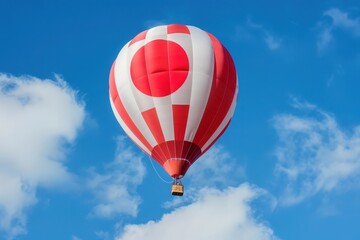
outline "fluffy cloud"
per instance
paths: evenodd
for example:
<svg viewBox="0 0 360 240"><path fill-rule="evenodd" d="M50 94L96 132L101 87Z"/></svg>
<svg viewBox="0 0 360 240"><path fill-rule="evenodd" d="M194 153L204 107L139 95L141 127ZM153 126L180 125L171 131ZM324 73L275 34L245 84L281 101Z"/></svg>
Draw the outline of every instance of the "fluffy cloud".
<svg viewBox="0 0 360 240"><path fill-rule="evenodd" d="M304 114L302 116L298 116L290 114L281 114L274 117L273 122L280 139L280 143L276 151L277 161L277 171L281 176L286 177L284 181L288 183L284 192L282 203L287 204L295 204L318 193L328 193L347 185L351 185L352 180L356 182L360 176L360 126L355 127L352 131L345 131L340 128L332 115L323 111L314 105L297 102L293 105Z"/></svg>
<svg viewBox="0 0 360 240"><path fill-rule="evenodd" d="M136 216L138 211L138 206L141 201L140 197L136 194L136 189L142 182L145 175L145 168L142 162L142 157L136 155L132 149L125 144L125 137L119 137L117 140L117 147L115 160L106 166L103 173L97 173L93 168L90 172L91 176L88 182L89 189L94 193L97 202L92 212L93 215L97 217L110 218L118 214L123 213L128 214L132 216Z"/></svg>
<svg viewBox="0 0 360 240"><path fill-rule="evenodd" d="M19 234L26 232L26 209L37 203L36 190L39 186L46 187L54 187L66 183L70 183L73 177L64 164L66 147L74 141L85 117L84 104L77 99L76 92L69 87L58 75L55 81L47 79L43 80L28 76L17 77L0 73L0 180L1 184L0 191L0 229L6 231L10 239Z"/></svg>
<svg viewBox="0 0 360 240"><path fill-rule="evenodd" d="M322 50L326 48L332 42L334 38L333 33L335 29L340 29L351 33L356 37L360 37L360 18L351 18L348 13L340 10L336 8L332 8L324 12L324 16L331 18L331 23L327 25L325 21L320 22L319 25L321 30L318 36L317 46L318 50Z"/></svg>
<svg viewBox="0 0 360 240"><path fill-rule="evenodd" d="M198 195L194 202L186 206L178 208L170 213L166 214L158 221L150 221L144 224L134 225L126 225L122 234L115 239L120 240L162 240L169 239L176 240L185 239L208 240L216 240L220 239L225 240L241 239L246 240L257 240L278 239L274 234L273 230L254 216L254 213L250 206L251 201L252 201L265 193L261 190L244 184L234 188L230 187L223 191L207 188L200 190Z"/></svg>

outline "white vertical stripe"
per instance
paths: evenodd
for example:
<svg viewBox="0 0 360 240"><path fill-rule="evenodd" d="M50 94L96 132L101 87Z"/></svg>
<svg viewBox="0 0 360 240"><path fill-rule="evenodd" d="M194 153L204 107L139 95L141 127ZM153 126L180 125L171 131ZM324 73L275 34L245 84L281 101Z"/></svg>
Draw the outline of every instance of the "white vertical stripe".
<svg viewBox="0 0 360 240"><path fill-rule="evenodd" d="M171 96L167 96L163 97L152 97L152 100L154 105L156 109L157 115L159 119L160 124L165 140L166 141L173 140L174 138L174 131L173 120L172 107ZM145 44L146 44L152 41L160 39L167 40L167 27L165 24L164 26L160 26L150 29L147 34L145 40Z"/></svg>
<svg viewBox="0 0 360 240"><path fill-rule="evenodd" d="M159 26L149 29L146 35L146 40L145 38L146 43L147 43L154 40L161 39L166 40L167 38L167 25L161 25L163 26Z"/></svg>
<svg viewBox="0 0 360 240"><path fill-rule="evenodd" d="M190 34L178 33L168 34L168 40L173 41L179 44L185 51L188 57L189 63L189 72L187 78L182 86L176 91L171 95L172 103L175 104L189 105L190 103L191 94L192 82L192 74L193 68L192 70L193 63L192 54L193 52L192 47L193 49L192 43L191 36Z"/></svg>
<svg viewBox="0 0 360 240"><path fill-rule="evenodd" d="M185 135L185 140L192 141L194 137L199 125L206 107L211 88L213 76L214 62L214 53L211 40L207 33L195 27L188 26L191 36L193 46L192 47L192 61L193 65L192 70L192 80L191 95L189 113Z"/></svg>
<svg viewBox="0 0 360 240"><path fill-rule="evenodd" d="M110 99L111 107L116 118L118 122L123 129L125 133L129 136L130 139L134 142L145 152L150 155L152 154L150 152L143 144L133 133L127 126L122 119L119 114L117 110L114 105L113 101L112 100L110 96Z"/></svg>
<svg viewBox="0 0 360 240"><path fill-rule="evenodd" d="M160 125L164 135L165 141L174 140L174 132L173 117L171 100L170 96L165 98L160 99L158 98L154 98L154 101L156 109L157 114L159 119ZM167 101L165 103L164 99L165 100Z"/></svg>
<svg viewBox="0 0 360 240"><path fill-rule="evenodd" d="M120 99L123 104L125 109L134 123L152 147L157 145L156 141L149 129L144 119L143 118L138 104L131 88L132 82L130 75L130 64L127 59L127 51L129 43L127 43L120 52L116 60L114 69L115 83Z"/></svg>
<svg viewBox="0 0 360 240"><path fill-rule="evenodd" d="M237 97L238 93L238 86L237 84L236 89L232 102L228 111L225 117L219 126L213 134L204 145L201 150L202 151L203 151L216 139L226 126L231 119L233 115L235 110Z"/></svg>

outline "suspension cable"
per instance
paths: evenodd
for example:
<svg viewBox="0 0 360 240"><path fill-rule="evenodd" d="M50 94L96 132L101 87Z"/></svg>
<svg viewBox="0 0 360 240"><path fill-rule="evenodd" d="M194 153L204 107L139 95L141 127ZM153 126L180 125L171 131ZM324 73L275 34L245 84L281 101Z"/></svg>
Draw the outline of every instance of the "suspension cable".
<svg viewBox="0 0 360 240"><path fill-rule="evenodd" d="M153 161L148 155L148 158L151 164L153 169L159 178L159 179L163 181L163 182L168 184L174 182L172 181L168 181L161 177L157 170L156 169L153 163Z"/></svg>

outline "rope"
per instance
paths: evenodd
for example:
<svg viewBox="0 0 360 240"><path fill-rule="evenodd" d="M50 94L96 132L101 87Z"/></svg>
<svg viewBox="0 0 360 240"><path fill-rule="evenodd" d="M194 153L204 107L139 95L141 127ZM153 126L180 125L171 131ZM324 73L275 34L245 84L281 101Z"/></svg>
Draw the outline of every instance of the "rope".
<svg viewBox="0 0 360 240"><path fill-rule="evenodd" d="M148 157L148 158L153 168L153 169L159 178L159 179L163 181L163 182L168 184L174 182L172 181L167 181L161 177L157 170L156 169L153 163L153 162L149 156Z"/></svg>

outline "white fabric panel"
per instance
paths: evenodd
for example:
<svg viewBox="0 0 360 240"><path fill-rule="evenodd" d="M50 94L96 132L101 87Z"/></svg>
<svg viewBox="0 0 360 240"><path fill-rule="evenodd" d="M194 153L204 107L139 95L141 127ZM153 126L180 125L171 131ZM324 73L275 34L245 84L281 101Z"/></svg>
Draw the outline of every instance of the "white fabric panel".
<svg viewBox="0 0 360 240"><path fill-rule="evenodd" d="M155 108L159 119L160 125L164 135L165 141L172 140L174 139L174 132L172 108L171 95L170 96L160 97L152 97ZM145 40L145 44L155 40L162 39L167 40L167 26L159 26L149 30L146 36Z"/></svg>
<svg viewBox="0 0 360 240"><path fill-rule="evenodd" d="M160 125L164 135L165 141L174 140L174 130L173 119L172 108L171 97L166 97L162 98L154 98L154 103L156 107L157 114L159 119Z"/></svg>
<svg viewBox="0 0 360 240"><path fill-rule="evenodd" d="M133 133L127 126L122 119L119 114L115 107L110 95L110 99L111 107L116 118L118 122L127 135L129 136L131 140L137 144L140 148L148 154L151 155L151 153Z"/></svg>
<svg viewBox="0 0 360 240"><path fill-rule="evenodd" d="M146 43L157 39L161 39L166 40L167 38L167 25L161 25L163 26L159 26L149 29L146 35L146 40L145 38Z"/></svg>
<svg viewBox="0 0 360 240"><path fill-rule="evenodd" d="M192 141L197 130L203 115L207 103L211 88L213 75L214 63L214 54L213 50L212 43L207 33L195 27L189 26L188 27L190 31L193 46L192 49L192 61L193 65L191 75L192 73L192 82L191 93L190 106L188 120L185 135L185 140Z"/></svg>
<svg viewBox="0 0 360 240"><path fill-rule="evenodd" d="M133 94L132 85L132 81L130 75L130 71L129 67L130 63L127 60L127 55L128 43L120 52L116 60L115 65L114 71L115 81L116 86L120 99L124 106L124 107L132 120L148 142L153 147L157 145L156 141L149 129L145 121L142 116L139 106L136 100L136 98ZM121 88L117 87L121 85Z"/></svg>
<svg viewBox="0 0 360 240"><path fill-rule="evenodd" d="M182 86L176 91L171 95L172 103L174 104L185 105L189 105L190 103L191 92L192 84L192 77L193 77L192 73L193 69L192 70L193 62L192 55L193 53L192 48L193 48L192 44L191 35L189 34L179 33L175 33L173 34L169 34L168 36L168 40L178 43L185 51L188 57L189 63L189 72L186 80Z"/></svg>
<svg viewBox="0 0 360 240"><path fill-rule="evenodd" d="M238 86L237 84L235 94L229 109L225 117L217 129L214 133L204 145L201 150L202 151L204 151L218 136L226 126L227 124L231 119L233 115L235 110L237 97L238 93Z"/></svg>

